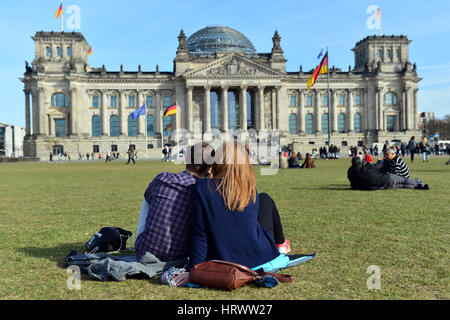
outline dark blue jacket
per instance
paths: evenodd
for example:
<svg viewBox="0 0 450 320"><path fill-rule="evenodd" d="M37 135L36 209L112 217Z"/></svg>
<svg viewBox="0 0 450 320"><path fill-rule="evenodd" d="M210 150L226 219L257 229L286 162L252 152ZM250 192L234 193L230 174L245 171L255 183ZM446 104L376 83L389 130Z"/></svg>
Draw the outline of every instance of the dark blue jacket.
<svg viewBox="0 0 450 320"><path fill-rule="evenodd" d="M231 211L226 208L222 196L217 192L214 180L204 179L199 179L194 187L192 217L191 222L192 230L187 270L199 263L215 259L238 263L252 268L270 261L279 256L279 252L270 233L264 231L258 221L259 201L258 196L255 203L250 202L243 212Z"/></svg>

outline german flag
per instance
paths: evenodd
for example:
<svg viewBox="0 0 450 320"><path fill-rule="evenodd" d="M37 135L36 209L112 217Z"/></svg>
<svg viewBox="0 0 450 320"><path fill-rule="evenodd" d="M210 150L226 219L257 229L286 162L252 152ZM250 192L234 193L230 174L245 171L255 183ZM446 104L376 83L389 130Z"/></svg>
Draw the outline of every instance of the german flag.
<svg viewBox="0 0 450 320"><path fill-rule="evenodd" d="M177 106L176 104L172 106L167 108L165 111L163 116L165 117L170 115L178 113L177 112Z"/></svg>
<svg viewBox="0 0 450 320"><path fill-rule="evenodd" d="M307 90L309 91L312 86L314 85L319 74L323 74L328 73L328 52L326 52L319 65L315 70L309 79L307 83Z"/></svg>
<svg viewBox="0 0 450 320"><path fill-rule="evenodd" d="M62 2L59 8L55 14L56 18L60 18L59 17L63 12L63 7Z"/></svg>

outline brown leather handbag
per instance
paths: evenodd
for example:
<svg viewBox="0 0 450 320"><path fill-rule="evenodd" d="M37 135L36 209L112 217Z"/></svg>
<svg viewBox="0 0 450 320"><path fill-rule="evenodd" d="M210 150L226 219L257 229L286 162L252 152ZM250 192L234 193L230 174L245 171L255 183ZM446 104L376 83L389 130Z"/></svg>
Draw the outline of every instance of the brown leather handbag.
<svg viewBox="0 0 450 320"><path fill-rule="evenodd" d="M247 267L236 263L219 260L211 260L196 265L189 271L189 282L191 283L200 285L206 287L230 290L234 290L239 288L247 283L253 282L263 275L271 275L281 282L292 282L293 278L288 275L278 274L265 272L261 269L257 271L254 271Z"/></svg>

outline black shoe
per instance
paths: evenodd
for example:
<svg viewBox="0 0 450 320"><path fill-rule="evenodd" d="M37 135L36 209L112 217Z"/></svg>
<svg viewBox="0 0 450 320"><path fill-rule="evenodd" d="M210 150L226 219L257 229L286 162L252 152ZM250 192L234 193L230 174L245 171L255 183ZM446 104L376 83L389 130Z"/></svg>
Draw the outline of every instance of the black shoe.
<svg viewBox="0 0 450 320"><path fill-rule="evenodd" d="M422 189L425 190L429 190L430 188L428 184L425 184Z"/></svg>

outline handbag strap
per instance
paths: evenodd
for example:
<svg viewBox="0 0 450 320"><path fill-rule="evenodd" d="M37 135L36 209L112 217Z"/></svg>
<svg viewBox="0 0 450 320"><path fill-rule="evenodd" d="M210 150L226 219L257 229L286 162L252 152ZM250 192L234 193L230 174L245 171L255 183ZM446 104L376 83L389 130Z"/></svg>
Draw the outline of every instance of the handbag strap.
<svg viewBox="0 0 450 320"><path fill-rule="evenodd" d="M269 272L265 272L262 268L255 271L261 276L265 275L269 275L275 277L278 281L283 282L293 282L294 278L291 275L274 273Z"/></svg>

